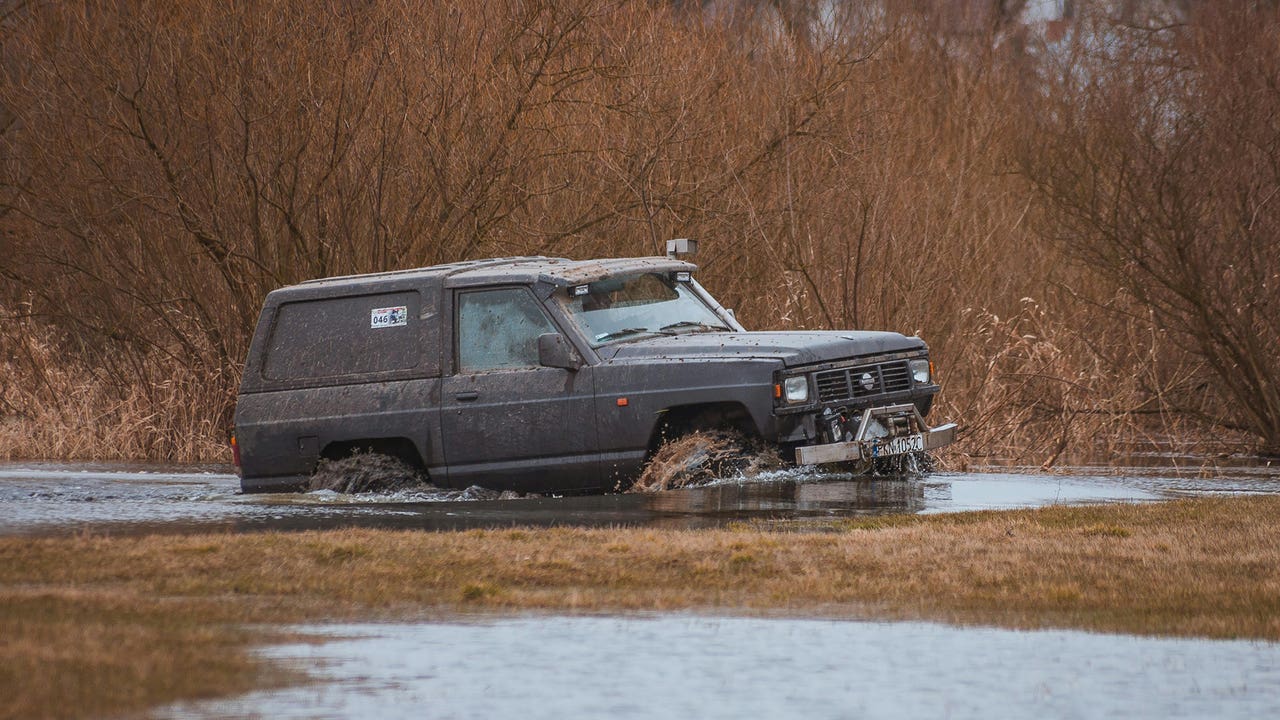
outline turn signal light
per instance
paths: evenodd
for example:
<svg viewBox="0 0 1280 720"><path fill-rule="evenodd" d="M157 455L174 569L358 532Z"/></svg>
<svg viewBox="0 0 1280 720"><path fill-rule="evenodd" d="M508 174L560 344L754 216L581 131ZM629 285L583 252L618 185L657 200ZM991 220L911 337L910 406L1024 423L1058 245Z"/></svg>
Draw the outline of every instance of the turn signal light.
<svg viewBox="0 0 1280 720"><path fill-rule="evenodd" d="M232 452L233 462L236 467L241 467L241 461L240 450L234 430L231 430L229 441Z"/></svg>

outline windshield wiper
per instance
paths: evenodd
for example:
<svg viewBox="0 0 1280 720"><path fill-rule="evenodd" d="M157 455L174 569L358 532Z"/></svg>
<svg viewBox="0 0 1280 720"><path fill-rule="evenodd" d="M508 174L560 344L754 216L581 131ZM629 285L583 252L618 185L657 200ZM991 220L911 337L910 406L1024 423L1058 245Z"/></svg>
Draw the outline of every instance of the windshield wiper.
<svg viewBox="0 0 1280 720"><path fill-rule="evenodd" d="M720 325L714 325L698 321L683 320L663 326L660 330L671 330L676 328L691 327L704 328L710 330L729 330L730 328Z"/></svg>
<svg viewBox="0 0 1280 720"><path fill-rule="evenodd" d="M625 328L598 335L594 338L596 342L602 342L620 338L630 335L655 332L643 327L637 328Z"/></svg>

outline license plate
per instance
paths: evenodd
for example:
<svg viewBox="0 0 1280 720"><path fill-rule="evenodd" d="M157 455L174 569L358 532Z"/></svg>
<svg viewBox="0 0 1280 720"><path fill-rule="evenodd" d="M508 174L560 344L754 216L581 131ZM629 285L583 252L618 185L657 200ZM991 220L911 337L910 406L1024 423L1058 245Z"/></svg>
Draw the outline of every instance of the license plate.
<svg viewBox="0 0 1280 720"><path fill-rule="evenodd" d="M921 434L908 435L882 439L874 443L871 447L871 457L882 457L905 454L913 452L922 452L924 448L924 440Z"/></svg>

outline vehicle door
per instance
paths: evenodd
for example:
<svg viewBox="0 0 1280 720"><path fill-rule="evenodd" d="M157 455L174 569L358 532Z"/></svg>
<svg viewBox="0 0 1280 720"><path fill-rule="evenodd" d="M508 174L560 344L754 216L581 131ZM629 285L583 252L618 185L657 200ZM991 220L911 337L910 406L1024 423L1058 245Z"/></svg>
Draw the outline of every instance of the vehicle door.
<svg viewBox="0 0 1280 720"><path fill-rule="evenodd" d="M449 484L457 488L473 485L526 492L558 492L598 487L600 482L592 368L585 365L575 370L540 366L538 355L538 336L562 331L529 289L521 286L456 291L454 298L454 373L442 379L442 429Z"/></svg>

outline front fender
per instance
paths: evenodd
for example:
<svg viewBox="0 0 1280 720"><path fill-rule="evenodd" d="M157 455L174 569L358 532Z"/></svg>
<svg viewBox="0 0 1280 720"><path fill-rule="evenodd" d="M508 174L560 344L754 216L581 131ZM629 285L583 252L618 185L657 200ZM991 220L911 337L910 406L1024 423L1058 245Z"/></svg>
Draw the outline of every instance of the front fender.
<svg viewBox="0 0 1280 720"><path fill-rule="evenodd" d="M776 418L773 413L772 383L775 371L783 366L774 360L738 359L731 362L685 359L676 361L657 360L647 361L605 362L596 367L596 413L601 451L607 464L614 461L639 464L643 462L656 427L673 408L729 403L740 405L763 438L777 440Z"/></svg>

